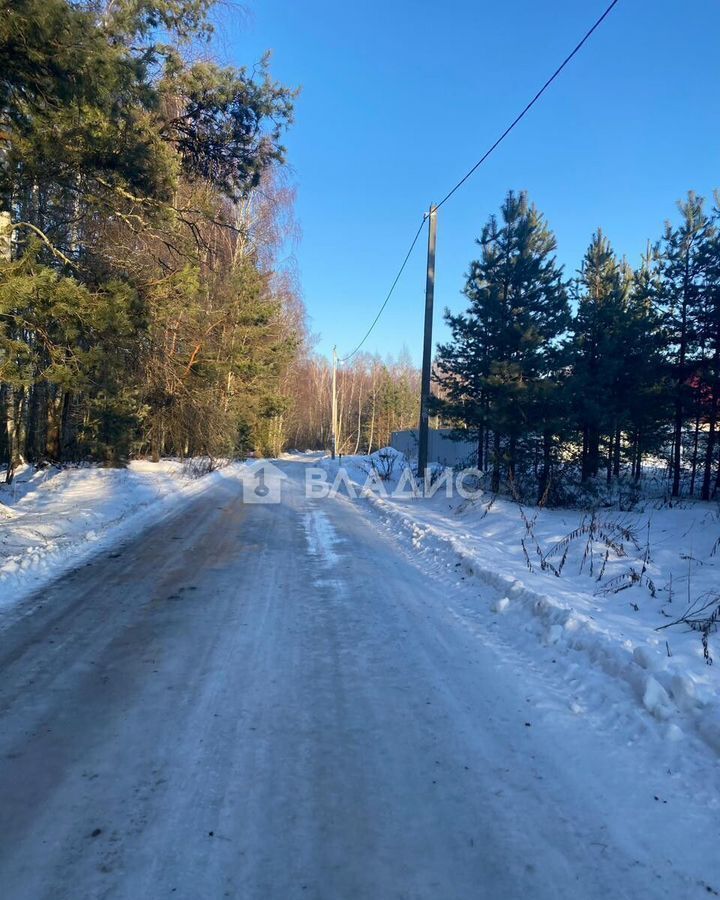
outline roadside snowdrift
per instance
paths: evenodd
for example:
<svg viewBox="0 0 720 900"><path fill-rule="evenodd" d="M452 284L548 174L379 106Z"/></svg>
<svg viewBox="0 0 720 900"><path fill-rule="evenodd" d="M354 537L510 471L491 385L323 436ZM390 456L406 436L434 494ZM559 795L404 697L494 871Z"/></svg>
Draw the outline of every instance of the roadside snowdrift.
<svg viewBox="0 0 720 900"><path fill-rule="evenodd" d="M720 755L720 635L711 626L707 642L710 661L716 656L718 665L707 664L700 632L682 624L661 628L682 617L691 603L720 595L720 510L714 504L682 504L674 508L656 508L651 504L631 513L604 510L586 514L576 511L531 509L486 493L476 502L445 496L443 489L431 498L392 495L401 477L402 462L397 462L389 478L376 484L377 492L368 498L383 527L402 540L409 552L442 571L449 591L474 579L479 585L478 601L468 616L533 662L565 663L570 681L577 684L577 710L604 704L602 686L594 680L593 671L624 680L636 704L651 714L668 740L681 740L685 731L696 732ZM350 457L341 461L353 483L364 485L373 466L367 457ZM323 462L332 480L339 463L327 460Z"/></svg>
<svg viewBox="0 0 720 900"><path fill-rule="evenodd" d="M62 572L77 565L88 556L141 529L154 520L175 510L179 504L206 490L220 478L233 476L238 467L231 466L200 478L188 478L181 462L164 460L159 463L135 461L127 469L106 469L93 466L74 468L20 469L12 485L0 485L0 613Z"/></svg>

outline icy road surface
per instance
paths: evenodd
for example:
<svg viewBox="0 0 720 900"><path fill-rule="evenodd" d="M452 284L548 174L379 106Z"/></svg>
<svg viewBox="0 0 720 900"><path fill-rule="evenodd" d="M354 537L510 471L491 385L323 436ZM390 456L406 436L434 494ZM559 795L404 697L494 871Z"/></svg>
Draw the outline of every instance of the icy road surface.
<svg viewBox="0 0 720 900"><path fill-rule="evenodd" d="M282 505L242 505L240 484L228 478L144 534L69 574L19 609L0 637L0 893L5 900L211 898L337 900L453 900L463 898L683 898L712 896L719 888L716 817L707 798L717 787L665 771L665 762L568 708L569 689L556 669L546 672L504 652L453 611L453 595L477 593L477 586L449 587L378 531L362 502L305 500L302 462L286 462Z"/></svg>

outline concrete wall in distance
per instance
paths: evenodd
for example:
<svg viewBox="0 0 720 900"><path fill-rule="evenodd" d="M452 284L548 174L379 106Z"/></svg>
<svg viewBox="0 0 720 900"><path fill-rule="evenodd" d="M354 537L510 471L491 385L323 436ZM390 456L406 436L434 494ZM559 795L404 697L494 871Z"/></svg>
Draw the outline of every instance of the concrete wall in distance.
<svg viewBox="0 0 720 900"><path fill-rule="evenodd" d="M475 466L477 462L477 444L473 441L456 441L450 439L451 429L431 429L429 430L428 451L428 461L449 467L464 466ZM418 451L418 429L392 432L391 446L405 455L409 459L417 459Z"/></svg>

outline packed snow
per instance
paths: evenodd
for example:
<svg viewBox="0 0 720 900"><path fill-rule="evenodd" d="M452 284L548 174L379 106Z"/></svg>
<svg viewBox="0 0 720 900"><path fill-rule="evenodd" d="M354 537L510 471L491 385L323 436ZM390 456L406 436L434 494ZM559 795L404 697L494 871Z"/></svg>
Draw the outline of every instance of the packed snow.
<svg viewBox="0 0 720 900"><path fill-rule="evenodd" d="M535 509L486 493L473 500L447 496L443 485L431 498L415 495L403 455L387 448L368 457L316 460L346 496L353 484L378 525L423 564L443 572L449 590L475 582L478 588L473 615L524 653L533 646L564 660L578 697L571 701L579 710L603 701L592 671L624 680L638 708L653 716L671 742L693 732L720 754L720 667L711 664L720 653L720 636L712 625L703 632L678 620L690 609L718 597L718 568L720 564L720 507L688 501L673 507L647 500L631 512ZM221 479L236 476L243 466L231 466L198 479L181 462L166 459L158 464L139 460L120 470L90 466L20 470L13 484L0 486L0 612L90 556L142 531ZM333 562L335 538L321 509L306 514L304 524L314 554Z"/></svg>
<svg viewBox="0 0 720 900"><path fill-rule="evenodd" d="M217 479L237 475L237 467L232 466L201 477L180 461L164 460L158 463L134 461L125 469L102 468L97 466L32 468L28 466L20 468L12 483L0 485L0 613L63 572L80 564L89 556L135 534L152 523L176 510L179 505L209 488Z"/></svg>
<svg viewBox="0 0 720 900"><path fill-rule="evenodd" d="M145 508L154 526L47 587L43 602L4 633L6 664L0 686L2 772L0 826L9 835L0 855L4 892L13 896L83 895L291 897L471 897L480 889L491 897L573 898L631 897L652 900L717 896L718 753L710 726L717 711L715 667L705 664L699 635L673 628L656 634L651 608L665 604L663 558L683 553L683 534L666 509L653 519L647 571L657 584L655 598L642 582L615 594L595 595L597 587L646 556L644 544L606 561L588 572L587 531L572 541L559 578L531 557L531 572L519 543L531 527L542 546L574 530L581 513L519 510L507 501L377 497L364 500L308 497L306 476L320 464L332 479L339 463L304 456L279 462L283 497L278 504L250 504L233 471L203 479L189 489L215 488L163 521L163 502ZM369 462L360 458L349 463L347 484L364 483ZM664 516L673 538L656 548ZM182 477L171 477L168 498L184 490ZM396 472L384 484L401 483Z"/></svg>
<svg viewBox="0 0 720 900"><path fill-rule="evenodd" d="M705 617L720 605L720 508L716 503L680 502L672 507L657 501L640 502L632 512L604 509L588 511L531 508L486 492L474 500L446 496L443 486L430 498L407 491L406 459L388 447L368 457L349 457L321 462L332 482L344 468L345 480L364 487L359 503L369 504L382 528L424 564L445 572L449 589L476 583L478 597L469 614L484 627L536 662L565 665L567 680L575 695L570 703L579 711L608 703L604 677L621 679L634 706L654 718L662 735L672 743L690 734L700 737L714 755L720 754L720 664L720 635L712 624L708 629L706 654L701 631L678 620L690 609L710 604ZM617 709L618 718L628 712Z"/></svg>

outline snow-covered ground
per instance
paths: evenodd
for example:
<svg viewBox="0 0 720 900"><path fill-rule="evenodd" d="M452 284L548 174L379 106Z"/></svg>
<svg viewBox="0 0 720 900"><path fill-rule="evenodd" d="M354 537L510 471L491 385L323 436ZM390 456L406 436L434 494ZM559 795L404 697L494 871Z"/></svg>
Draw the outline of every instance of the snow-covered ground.
<svg viewBox="0 0 720 900"><path fill-rule="evenodd" d="M130 536L176 509L179 504L207 489L219 479L236 474L236 466L218 470L201 478L192 478L179 461L164 460L158 463L134 461L126 469L108 469L95 466L35 469L26 466L20 469L11 485L0 484L0 613L53 578L84 561L89 555L111 546L119 540Z"/></svg>
<svg viewBox="0 0 720 900"><path fill-rule="evenodd" d="M512 504L458 508L437 497L431 502L307 497L305 477L319 461L305 454L278 462L280 502L250 504L236 477L216 477L213 488L111 552L102 552L45 588L41 600L3 632L0 650L0 885L12 900L69 897L241 897L466 900L470 897L546 900L683 900L718 895L718 752L704 726L714 716L714 675L688 637L668 629L672 658L655 643L647 587L594 598L597 574L578 573L582 551L573 544L559 578L535 565L529 573L519 541L527 528ZM533 526L540 543L568 532L578 515L547 512ZM661 552L682 552L670 542L652 551L653 577L662 582Z"/></svg>
<svg viewBox="0 0 720 900"><path fill-rule="evenodd" d="M609 703L604 685L608 675L625 681L627 694L641 715L650 715L666 740L679 743L688 733L701 737L716 758L720 751L720 636L713 627L709 629L706 661L701 632L682 624L672 625L690 608L711 604L704 617L720 606L720 507L716 504L682 503L672 509L649 501L631 513L606 510L587 512L528 508L486 493L474 501L446 497L443 487L431 498L396 495L405 461L401 458L387 481L377 482L368 502L381 526L426 565L445 572L449 595L455 586L477 583L477 600L469 612L482 630L487 629L534 663L566 666L566 679L575 692L571 703L578 713ZM353 483L366 485L372 462L364 457L343 457L342 466ZM337 477L340 461L322 461L330 481ZM618 718L628 711L616 710Z"/></svg>

